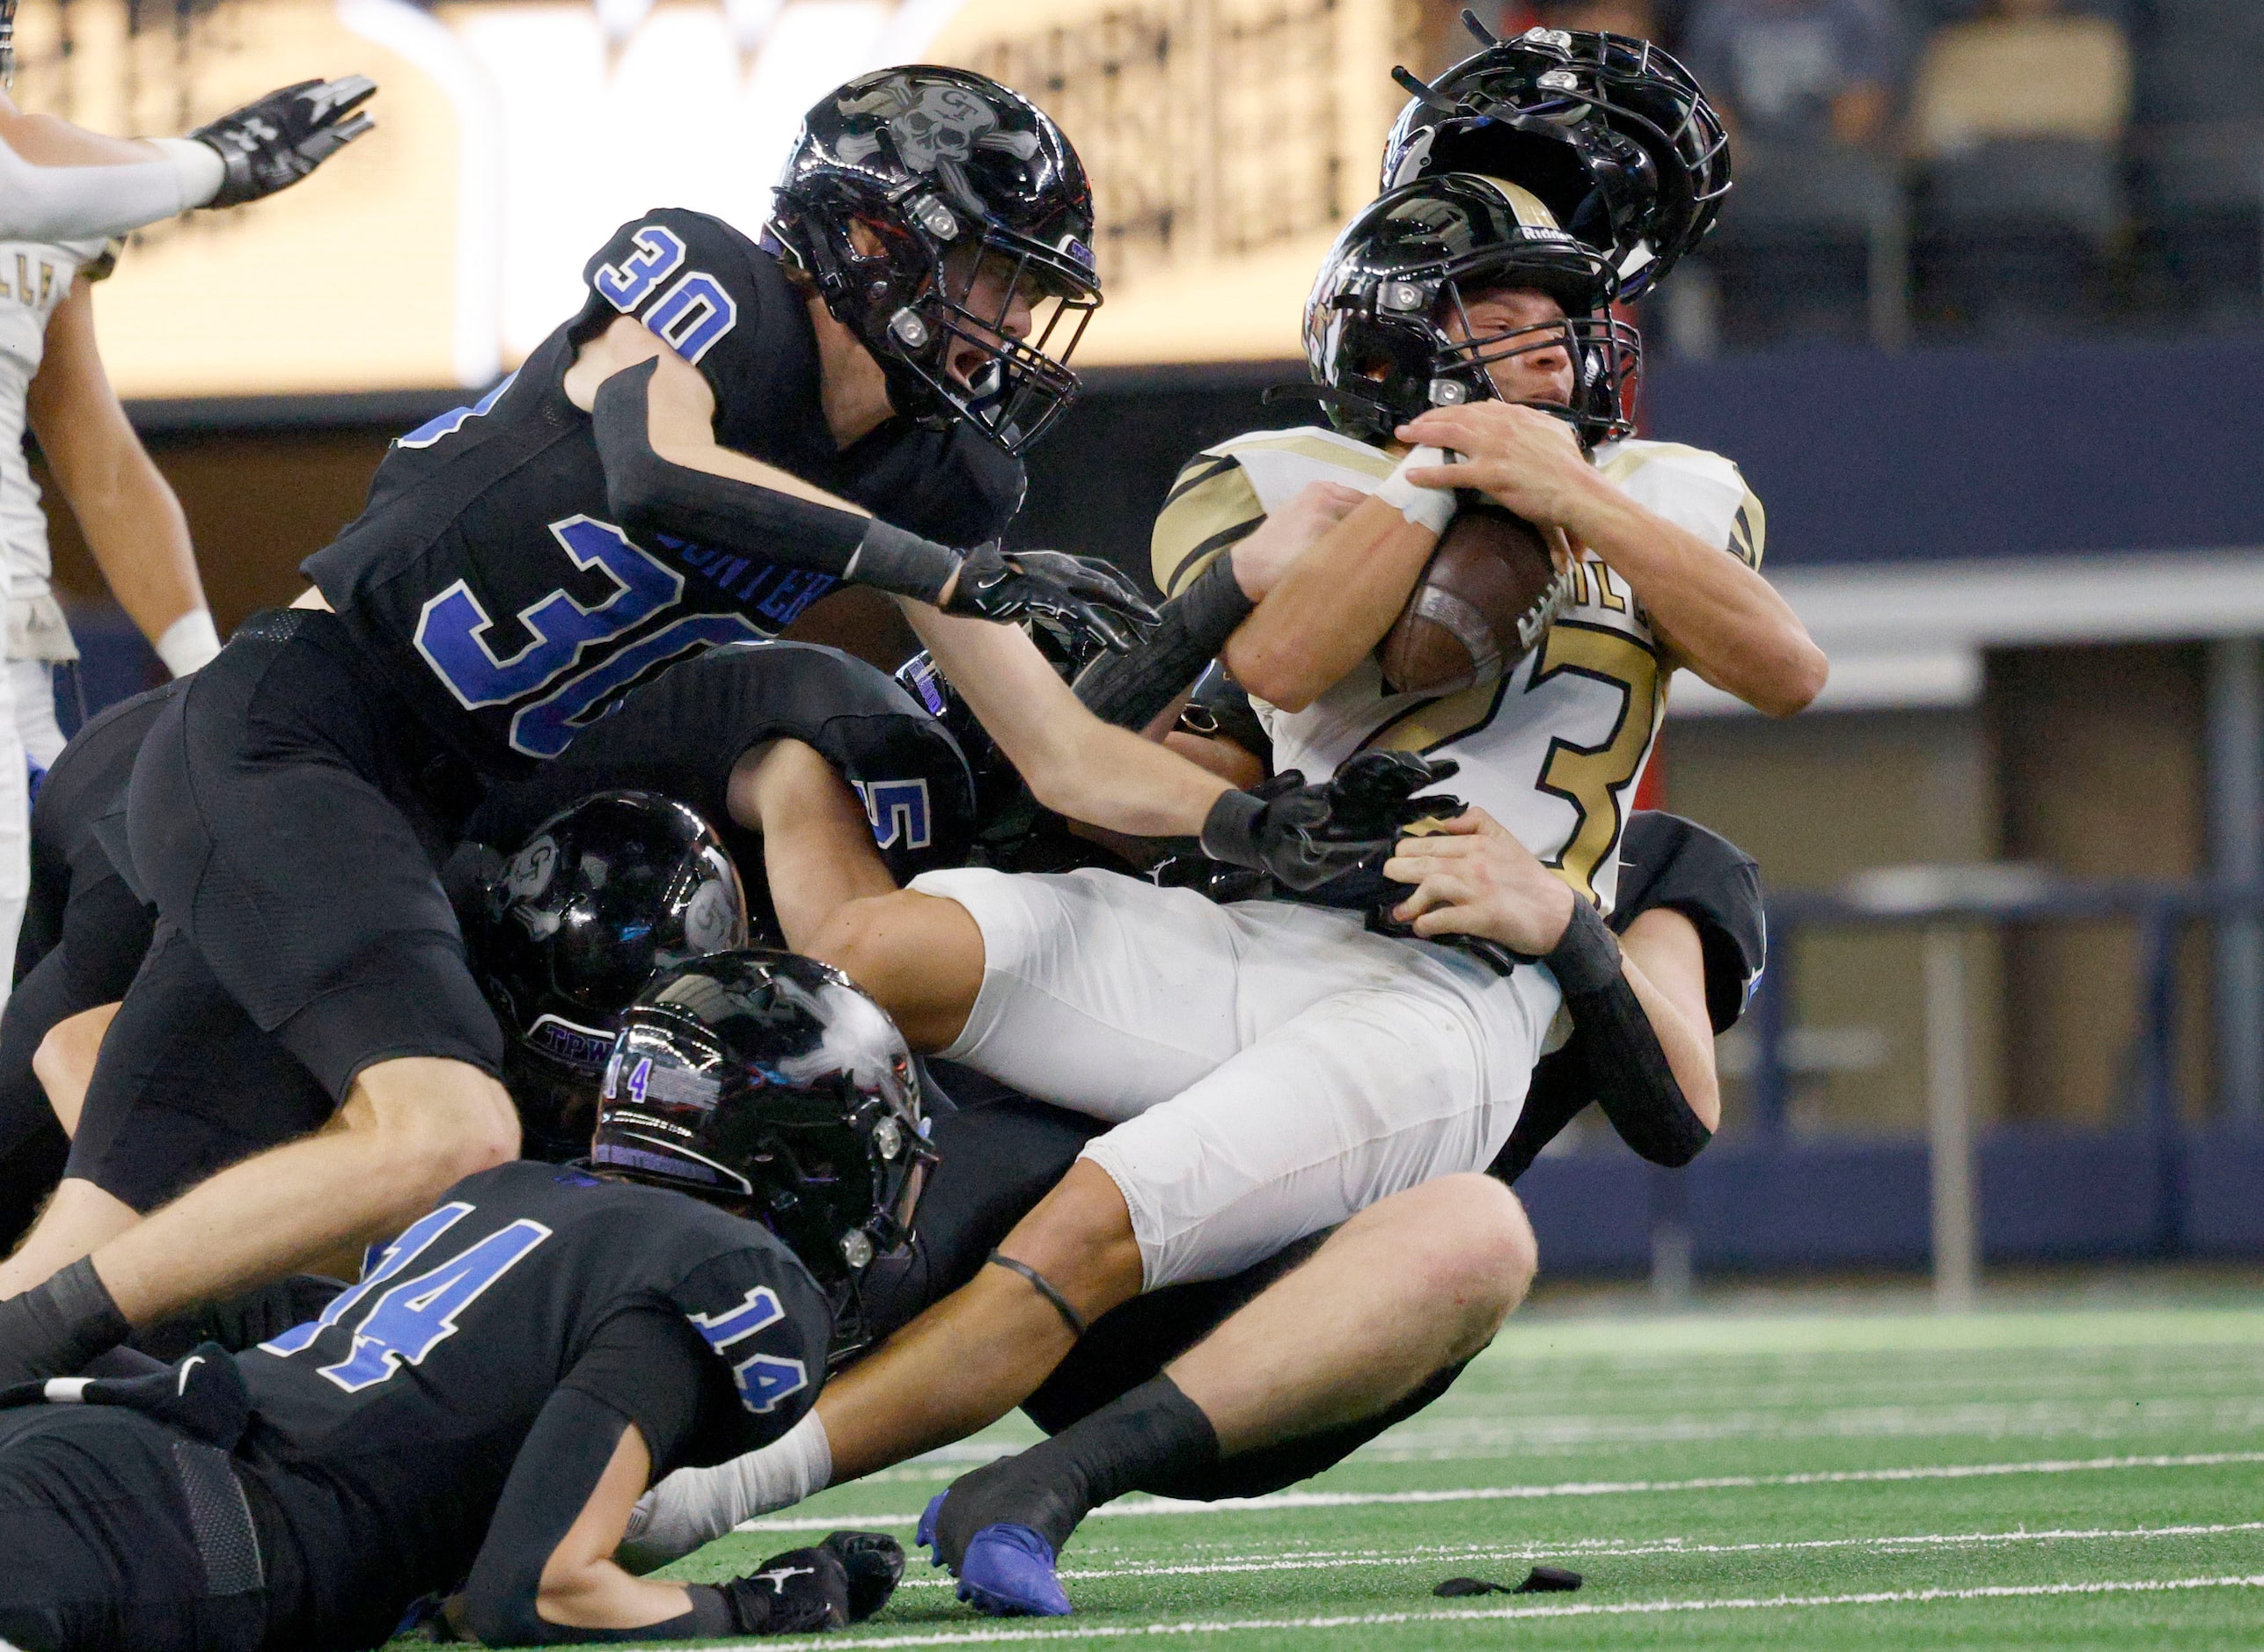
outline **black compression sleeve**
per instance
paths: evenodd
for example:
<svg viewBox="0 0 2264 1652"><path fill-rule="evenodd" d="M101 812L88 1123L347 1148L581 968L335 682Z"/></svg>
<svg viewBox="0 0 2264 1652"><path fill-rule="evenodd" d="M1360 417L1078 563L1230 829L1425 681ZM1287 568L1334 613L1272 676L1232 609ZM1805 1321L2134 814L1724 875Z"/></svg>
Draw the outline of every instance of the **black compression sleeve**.
<svg viewBox="0 0 2264 1652"><path fill-rule="evenodd" d="M1134 649L1127 653L1103 652L1078 676L1073 688L1080 700L1102 720L1134 730L1144 728L1180 693L1194 683L1255 605L1235 580L1229 554L1220 554L1185 590L1161 607L1161 623Z"/></svg>
<svg viewBox="0 0 2264 1652"><path fill-rule="evenodd" d="M1640 1156L1660 1166L1679 1166L1689 1163L1711 1139L1711 1132L1689 1107L1642 1004L1623 973L1617 943L1594 907L1580 901L1559 945L1543 960L1563 987L1566 1008L1586 1046L1586 1064L1595 1099L1621 1137Z"/></svg>
<svg viewBox="0 0 2264 1652"><path fill-rule="evenodd" d="M763 486L676 464L656 451L649 436L648 397L657 362L648 362L617 373L599 385L591 411L597 443L606 478L609 505L619 526L648 548L667 549L660 537L670 536L781 566L810 570L930 602L936 601L960 565L959 552L871 518Z"/></svg>
<svg viewBox="0 0 2264 1652"><path fill-rule="evenodd" d="M542 1571L595 1490L634 1416L643 1436L656 1475L670 1465L696 1414L701 1375L698 1354L685 1349L670 1317L656 1312L621 1315L605 1327L546 1404L519 1451L464 1590L467 1626L487 1646L505 1646L689 1638L729 1633L728 1621L717 1627L716 1604L693 1593L693 1610L679 1617L633 1630L593 1629L548 1622L536 1611ZM640 1393L627 1404L616 1400L633 1373Z"/></svg>

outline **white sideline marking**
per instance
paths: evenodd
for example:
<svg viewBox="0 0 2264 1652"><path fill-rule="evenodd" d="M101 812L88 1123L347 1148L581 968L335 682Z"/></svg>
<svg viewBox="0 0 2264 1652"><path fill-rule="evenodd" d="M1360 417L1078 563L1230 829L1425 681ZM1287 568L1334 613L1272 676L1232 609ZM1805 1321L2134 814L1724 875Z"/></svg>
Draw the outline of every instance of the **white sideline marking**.
<svg viewBox="0 0 2264 1652"><path fill-rule="evenodd" d="M1634 1558L1663 1555L1712 1555L1854 1549L1879 1551L2064 1541L2106 1541L2187 1538L2264 1531L2264 1521L2243 1523L2111 1529L2068 1529L1701 1545L1674 1538L1637 1542L1609 1539L1524 1545L1430 1545L1399 1550L1308 1551L1285 1556L1226 1558L1211 1561L1064 1569L1058 1575L1065 1580L1212 1575L1242 1575L1279 1571L1424 1564L1452 1560L1542 1560L1550 1558ZM949 1587L956 1582L949 1577L906 1576L898 1587Z"/></svg>
<svg viewBox="0 0 2264 1652"><path fill-rule="evenodd" d="M848 1643L859 1648L894 1648L969 1643L1196 1634L1251 1630L1309 1630L1443 1622L1657 1614L1713 1611L1775 1610L2057 1596L2165 1592L2225 1588L2264 1588L2264 1575L1879 1591L1833 1595L1528 1605L1473 1610L1347 1615L1297 1619L1232 1619L1058 1629L983 1629L885 1636ZM760 1652L752 1643L741 1643L729 1652Z"/></svg>
<svg viewBox="0 0 2264 1652"><path fill-rule="evenodd" d="M1088 1518L1273 1511L1283 1509L1552 1498L1557 1497L1927 1480L2128 1469L2236 1466L2264 1463L2264 1451L2178 1455L2131 1456L1974 1465L1927 1466L1871 1470L1814 1472L1769 1476L1733 1475L1674 1480L1578 1481L1543 1485L1374 1493L1285 1492L1259 1497L1205 1502L1147 1497L1124 1499L1095 1510ZM859 1514L757 1519L740 1524L737 1531L783 1531L840 1529L845 1525L912 1526L920 1517L915 1514Z"/></svg>

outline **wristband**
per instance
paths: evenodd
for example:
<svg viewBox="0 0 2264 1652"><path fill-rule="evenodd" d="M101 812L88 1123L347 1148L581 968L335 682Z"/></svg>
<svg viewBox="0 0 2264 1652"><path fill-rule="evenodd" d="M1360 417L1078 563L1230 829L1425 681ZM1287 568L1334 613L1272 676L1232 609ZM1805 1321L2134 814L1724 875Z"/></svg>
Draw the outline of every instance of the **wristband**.
<svg viewBox="0 0 2264 1652"><path fill-rule="evenodd" d="M897 528L876 517L870 523L846 564L842 578L937 605L965 559L953 549Z"/></svg>
<svg viewBox="0 0 2264 1652"><path fill-rule="evenodd" d="M180 212L204 206L217 194L226 177L225 160L215 149L198 140L182 137L167 137L148 140L162 152L180 179Z"/></svg>
<svg viewBox="0 0 2264 1652"><path fill-rule="evenodd" d="M155 642L155 651L173 677L184 676L201 668L219 653L222 646L210 611L198 607L179 617Z"/></svg>
<svg viewBox="0 0 2264 1652"><path fill-rule="evenodd" d="M1566 999L1597 991L1623 972L1619 945L1594 905L1576 896L1575 907L1562 938L1541 961L1550 970Z"/></svg>
<svg viewBox="0 0 2264 1652"><path fill-rule="evenodd" d="M1145 727L1176 695L1197 681L1255 606L1235 579L1229 553L1216 556L1190 587L1162 607L1161 625L1131 654L1102 653L1080 673L1073 684L1078 698L1102 720L1137 730Z"/></svg>
<svg viewBox="0 0 2264 1652"><path fill-rule="evenodd" d="M1264 863L1258 852L1255 838L1255 823L1265 808L1265 800L1246 791L1228 790L1219 796L1207 814L1198 838L1203 852L1212 859L1251 869L1264 869Z"/></svg>
<svg viewBox="0 0 2264 1652"><path fill-rule="evenodd" d="M1406 473L1413 469L1437 466L1450 462L1449 456L1436 447L1418 446L1409 450L1391 473L1374 489L1373 496L1399 509L1407 522L1442 533L1456 511L1455 494L1450 490L1418 486L1406 480Z"/></svg>

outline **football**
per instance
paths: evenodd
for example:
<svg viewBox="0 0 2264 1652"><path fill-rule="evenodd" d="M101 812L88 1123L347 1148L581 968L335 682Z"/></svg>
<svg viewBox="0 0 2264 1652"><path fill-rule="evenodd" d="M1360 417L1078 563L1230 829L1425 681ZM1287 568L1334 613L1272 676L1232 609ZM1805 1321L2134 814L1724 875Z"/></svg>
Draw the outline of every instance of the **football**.
<svg viewBox="0 0 2264 1652"><path fill-rule="evenodd" d="M1376 648L1384 683L1394 693L1452 693L1510 670L1536 645L1563 599L1563 584L1542 534L1528 521L1489 502L1464 506L1447 525L1403 610Z"/></svg>

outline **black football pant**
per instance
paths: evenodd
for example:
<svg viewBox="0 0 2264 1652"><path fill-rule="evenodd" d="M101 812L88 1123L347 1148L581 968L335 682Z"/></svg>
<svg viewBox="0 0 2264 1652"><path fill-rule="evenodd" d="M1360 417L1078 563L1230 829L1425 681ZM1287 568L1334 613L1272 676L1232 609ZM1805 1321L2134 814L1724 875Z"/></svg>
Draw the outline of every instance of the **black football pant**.
<svg viewBox="0 0 2264 1652"><path fill-rule="evenodd" d="M142 745L128 788L127 822L135 874L161 914L155 941L105 1041L68 1169L144 1212L234 1159L297 1137L324 1121L364 1066L399 1056L443 1056L498 1072L503 1037L467 966L461 932L437 873L477 793L477 777L442 750L328 613L292 609L256 615L158 713Z"/></svg>
<svg viewBox="0 0 2264 1652"><path fill-rule="evenodd" d="M0 1639L26 1652L252 1652L267 1634L268 1600L260 1539L227 1454L134 1411L106 1406L43 1405L0 1413Z"/></svg>

